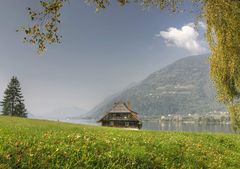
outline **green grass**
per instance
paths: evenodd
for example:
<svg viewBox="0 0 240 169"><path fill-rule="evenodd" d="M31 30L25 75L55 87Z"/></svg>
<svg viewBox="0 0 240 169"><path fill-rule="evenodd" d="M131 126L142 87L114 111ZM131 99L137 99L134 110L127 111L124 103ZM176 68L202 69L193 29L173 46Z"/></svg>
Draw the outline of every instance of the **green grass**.
<svg viewBox="0 0 240 169"><path fill-rule="evenodd" d="M40 120L34 120L6 117L0 117L0 168L76 168L80 169L119 168L141 168L145 169L150 168L174 168L178 169L183 168L211 168L215 169L220 168L240 168L240 135L226 134L194 133L172 132L144 131L132 131L121 129L98 127Z"/></svg>

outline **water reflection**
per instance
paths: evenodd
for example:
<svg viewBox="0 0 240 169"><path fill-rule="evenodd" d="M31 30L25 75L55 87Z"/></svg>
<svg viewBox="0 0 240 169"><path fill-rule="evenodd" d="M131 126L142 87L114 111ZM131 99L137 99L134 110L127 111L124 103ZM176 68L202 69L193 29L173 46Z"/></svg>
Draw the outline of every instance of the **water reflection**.
<svg viewBox="0 0 240 169"><path fill-rule="evenodd" d="M220 132L229 133L233 133L232 129L230 124L212 123L187 123L181 122L163 121L143 121L143 129L148 130L153 130L172 131L179 131L198 132Z"/></svg>

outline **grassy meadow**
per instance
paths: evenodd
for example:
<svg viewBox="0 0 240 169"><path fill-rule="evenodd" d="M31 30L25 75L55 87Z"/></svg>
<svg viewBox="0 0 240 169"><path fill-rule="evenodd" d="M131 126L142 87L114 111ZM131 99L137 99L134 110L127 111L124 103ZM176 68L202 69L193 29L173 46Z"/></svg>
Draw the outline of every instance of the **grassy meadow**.
<svg viewBox="0 0 240 169"><path fill-rule="evenodd" d="M141 168L145 169L152 168L165 168L169 169L191 168L195 169L200 168L210 168L214 169L221 168L232 168L240 169L240 135L228 134L195 133L173 132L147 131L134 131L121 129L91 126L49 121L25 119L9 117L0 117L0 168L31 168L35 169L42 168L80 168L89 169L112 168L116 169L121 168Z"/></svg>

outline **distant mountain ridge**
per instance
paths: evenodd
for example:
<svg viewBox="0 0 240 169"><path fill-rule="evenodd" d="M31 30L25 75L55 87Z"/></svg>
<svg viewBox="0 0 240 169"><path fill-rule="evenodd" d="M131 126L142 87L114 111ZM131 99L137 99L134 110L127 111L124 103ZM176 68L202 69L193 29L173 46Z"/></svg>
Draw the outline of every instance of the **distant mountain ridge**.
<svg viewBox="0 0 240 169"><path fill-rule="evenodd" d="M149 75L146 79L139 83L107 99L98 105L88 113L85 117L88 118L97 118L101 117L103 113L109 110L114 102L121 101L131 101L132 106L133 110L137 112L142 116L151 117L160 115L173 114L199 113L203 113L215 110L220 111L225 110L224 106L216 101L216 93L209 76L208 55L202 55L200 56L192 56L181 59L160 70L153 73Z"/></svg>
<svg viewBox="0 0 240 169"><path fill-rule="evenodd" d="M44 114L41 115L41 118L52 119L60 120L64 120L69 118L76 117L80 116L86 113L87 111L87 110L79 108L80 107L62 107L48 113Z"/></svg>

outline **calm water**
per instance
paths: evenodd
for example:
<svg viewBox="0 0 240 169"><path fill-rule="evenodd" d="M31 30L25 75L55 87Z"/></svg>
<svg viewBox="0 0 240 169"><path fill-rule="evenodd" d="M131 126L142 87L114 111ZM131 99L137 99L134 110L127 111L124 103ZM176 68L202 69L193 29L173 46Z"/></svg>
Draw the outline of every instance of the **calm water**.
<svg viewBox="0 0 240 169"><path fill-rule="evenodd" d="M174 122L168 122L150 121L144 121L143 124L143 129L149 130L153 130L172 131L178 131L197 132L220 132L229 133L233 133L230 124L211 123L210 124L202 123L192 123Z"/></svg>
<svg viewBox="0 0 240 169"><path fill-rule="evenodd" d="M170 122L152 121L143 121L143 125L142 129L147 130L152 130L171 131L178 131L197 132L218 132L229 133L233 133L231 129L231 125L229 124L209 123L211 124L197 123L190 123L174 122ZM79 120L74 120L70 119L72 120L66 120L66 122L78 123L83 124L100 125L100 124L93 120L85 120L77 119Z"/></svg>

